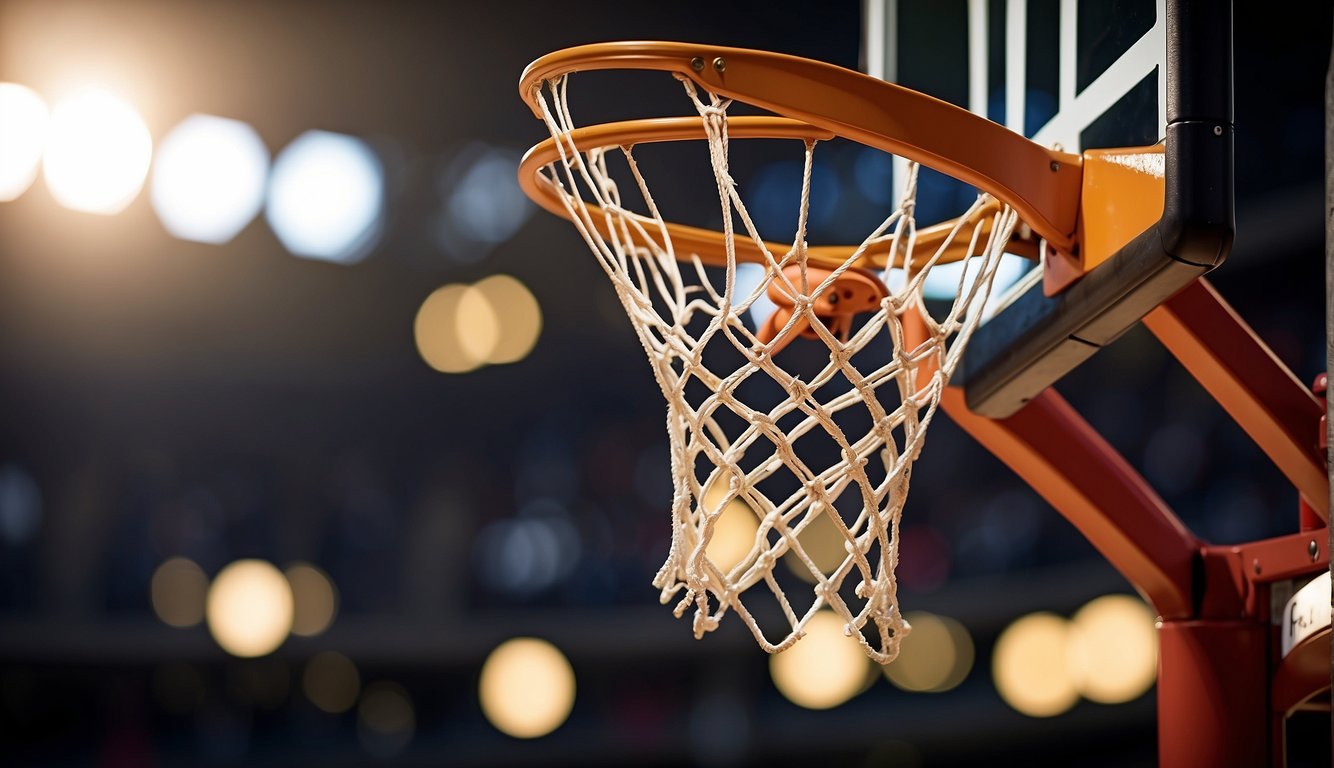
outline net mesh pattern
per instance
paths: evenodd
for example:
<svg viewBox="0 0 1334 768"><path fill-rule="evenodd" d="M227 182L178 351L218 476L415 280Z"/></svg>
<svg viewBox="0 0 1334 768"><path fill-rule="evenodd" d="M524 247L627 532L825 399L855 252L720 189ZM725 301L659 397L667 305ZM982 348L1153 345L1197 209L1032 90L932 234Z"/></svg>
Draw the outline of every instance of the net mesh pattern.
<svg viewBox="0 0 1334 768"><path fill-rule="evenodd" d="M692 608L695 637L715 629L729 611L737 614L765 650L776 653L798 641L817 610L832 609L869 657L883 664L893 659L910 628L899 610L896 575L901 522L912 470L945 387L977 323L1017 217L982 194L931 254L915 254L916 165L911 165L900 202L835 270L808 267L806 236L815 141L806 141L796 236L784 253L766 247L729 172L728 102L678 77L702 122L719 202L727 256L725 268L707 267L697 254L678 252L631 147L576 148L565 77L538 86L537 99L560 156L542 171L612 284L637 333L665 399L673 479L670 552L653 582L679 618ZM956 299L933 317L923 297L923 281L951 244L966 242L973 268L961 271ZM816 310L856 273L870 275L881 289L878 303L854 318ZM744 315L765 292L785 298L790 315L767 340L747 326ZM745 239L761 250L763 275L757 287L739 287L737 243ZM867 272L865 255L874 247L890 254L885 268Z"/></svg>

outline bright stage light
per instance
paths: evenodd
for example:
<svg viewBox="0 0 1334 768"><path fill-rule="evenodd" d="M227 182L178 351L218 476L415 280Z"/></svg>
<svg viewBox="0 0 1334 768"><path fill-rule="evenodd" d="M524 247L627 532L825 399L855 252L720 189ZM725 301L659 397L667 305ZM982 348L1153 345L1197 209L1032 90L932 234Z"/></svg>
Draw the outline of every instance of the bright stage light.
<svg viewBox="0 0 1334 768"><path fill-rule="evenodd" d="M38 95L26 87L10 83L0 83L0 169L0 201L9 201L17 198L30 186L36 175L45 142L49 115L46 105Z"/></svg>
<svg viewBox="0 0 1334 768"><path fill-rule="evenodd" d="M1142 600L1128 595L1107 595L1091 601L1077 612L1072 619L1067 660L1072 679L1085 697L1098 703L1113 704L1134 700L1150 689L1157 678L1158 642L1154 613Z"/></svg>
<svg viewBox="0 0 1334 768"><path fill-rule="evenodd" d="M505 642L492 651L484 663L479 684L479 697L484 714L495 727L508 735L520 738L537 738L555 730L567 719L574 703L576 686L574 672L566 658L554 645L536 638L515 638Z"/></svg>
<svg viewBox="0 0 1334 768"><path fill-rule="evenodd" d="M831 610L821 610L806 624L806 635L794 645L770 657L770 673L775 685L784 696L797 705L810 709L829 709L842 704L865 689L870 663L856 639L844 634L844 621Z"/></svg>
<svg viewBox="0 0 1334 768"><path fill-rule="evenodd" d="M472 287L458 284L451 284L438 289L428 296L419 309L414 322L414 336L417 348L424 361L436 370L445 373L464 373L480 367L485 360L473 354L462 342L458 321L463 298Z"/></svg>
<svg viewBox="0 0 1334 768"><path fill-rule="evenodd" d="M1079 692L1067 669L1066 660L1069 642L1069 621L1049 613L1034 613L1015 621L1000 634L993 652L993 676L996 687L1002 698L1014 709L1031 717L1052 717L1067 711L1078 702Z"/></svg>
<svg viewBox="0 0 1334 768"><path fill-rule="evenodd" d="M207 594L206 613L208 628L220 646L234 656L253 657L266 655L283 643L292 628L293 616L293 592L283 573L269 563L259 560L239 560L225 567L215 578Z"/></svg>
<svg viewBox="0 0 1334 768"><path fill-rule="evenodd" d="M896 686L907 691L936 693L950 690L961 684L973 667L974 645L966 629L954 619L923 612L915 612L906 617L914 629L903 641L899 658L882 668L885 675Z"/></svg>
<svg viewBox="0 0 1334 768"><path fill-rule="evenodd" d="M180 239L217 244L228 242L255 217L262 205L269 160L268 150L252 127L240 121L205 115L192 115L171 131L160 144L153 169L151 203L167 231Z"/></svg>
<svg viewBox="0 0 1334 768"><path fill-rule="evenodd" d="M128 104L106 90L89 87L58 103L51 114L44 164L44 177L57 203L74 210L107 215L118 213L130 204L143 185L151 159L152 139L142 120Z"/></svg>
<svg viewBox="0 0 1334 768"><path fill-rule="evenodd" d="M345 264L357 263L367 255L380 231L383 213L384 175L381 163L366 143L354 137L321 131L309 131L300 136L276 157L271 174L266 216L276 235L286 248L296 256Z"/></svg>
<svg viewBox="0 0 1334 768"><path fill-rule="evenodd" d="M513 363L525 358L534 347L540 334L542 322L541 309L534 296L522 282L508 275L498 274L479 281L474 287L490 309L496 321L495 339L485 354L486 362L493 364ZM467 297L463 297L459 310L462 315L467 305Z"/></svg>

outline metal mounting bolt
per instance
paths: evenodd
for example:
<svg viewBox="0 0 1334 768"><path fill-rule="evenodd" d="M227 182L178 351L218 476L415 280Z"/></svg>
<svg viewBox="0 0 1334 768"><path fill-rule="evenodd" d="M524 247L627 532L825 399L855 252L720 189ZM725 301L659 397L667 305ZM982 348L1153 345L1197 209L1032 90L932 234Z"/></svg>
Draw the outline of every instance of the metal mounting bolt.
<svg viewBox="0 0 1334 768"><path fill-rule="evenodd" d="M1260 561L1256 558L1253 562L1253 570L1256 575L1259 575L1262 571L1262 567Z"/></svg>
<svg viewBox="0 0 1334 768"><path fill-rule="evenodd" d="M695 57L691 59L690 64L693 70L698 72L703 70L704 66L704 60L700 57Z"/></svg>
<svg viewBox="0 0 1334 768"><path fill-rule="evenodd" d="M1058 172L1060 169L1060 163L1054 160L1050 162L1050 170L1053 172Z"/></svg>
<svg viewBox="0 0 1334 768"><path fill-rule="evenodd" d="M1309 556L1313 561L1317 559L1319 552L1319 548L1317 543L1313 538L1309 543L1307 549Z"/></svg>
<svg viewBox="0 0 1334 768"><path fill-rule="evenodd" d="M713 60L713 66L716 71L721 72L725 71L726 67L726 61L722 57L718 57Z"/></svg>
<svg viewBox="0 0 1334 768"><path fill-rule="evenodd" d="M1220 137L1223 133L1223 127L1220 125L1215 125L1213 128L1213 134Z"/></svg>

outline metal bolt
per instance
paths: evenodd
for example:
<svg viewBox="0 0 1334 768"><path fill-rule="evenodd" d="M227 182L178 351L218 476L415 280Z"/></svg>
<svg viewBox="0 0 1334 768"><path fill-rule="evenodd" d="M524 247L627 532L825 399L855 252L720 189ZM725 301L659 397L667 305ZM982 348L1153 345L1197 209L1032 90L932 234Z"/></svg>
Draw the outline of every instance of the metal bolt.
<svg viewBox="0 0 1334 768"><path fill-rule="evenodd" d="M1313 538L1309 543L1307 548L1309 556L1313 561L1317 559L1319 552L1319 548L1317 543Z"/></svg>
<svg viewBox="0 0 1334 768"><path fill-rule="evenodd" d="M704 60L700 57L695 57L691 59L690 64L693 70L697 71L701 71L704 67Z"/></svg>
<svg viewBox="0 0 1334 768"><path fill-rule="evenodd" d="M721 72L725 71L726 67L726 61L722 57L714 58L713 65L716 71Z"/></svg>
<svg viewBox="0 0 1334 768"><path fill-rule="evenodd" d="M1060 165L1058 161L1053 160L1050 164L1050 170L1053 172L1058 172L1060 168Z"/></svg>
<svg viewBox="0 0 1334 768"><path fill-rule="evenodd" d="M1213 128L1213 134L1220 137L1223 133L1223 127L1220 125L1215 125Z"/></svg>
<svg viewBox="0 0 1334 768"><path fill-rule="evenodd" d="M1256 575L1259 575L1262 571L1262 567L1260 562L1257 558L1253 562L1253 570Z"/></svg>

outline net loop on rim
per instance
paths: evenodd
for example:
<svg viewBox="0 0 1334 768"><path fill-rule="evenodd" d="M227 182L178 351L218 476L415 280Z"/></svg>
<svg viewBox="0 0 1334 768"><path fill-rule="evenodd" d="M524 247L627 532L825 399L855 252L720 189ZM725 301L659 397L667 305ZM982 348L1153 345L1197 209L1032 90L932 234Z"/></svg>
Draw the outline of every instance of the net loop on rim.
<svg viewBox="0 0 1334 768"><path fill-rule="evenodd" d="M761 237L729 168L729 101L676 74L701 122L719 203L726 256L722 270L708 268L697 252L679 252L634 154L634 145L581 147L567 99L568 74L539 85L534 99L557 147L557 158L541 171L616 290L666 399L673 486L670 553L653 582L679 618L692 609L695 636L715 630L729 610L736 613L766 651L778 652L797 642L818 610L833 610L869 657L883 664L893 659L910 628L899 610L896 577L902 516L914 463L946 386L979 319L1017 217L1011 208L981 194L927 257L915 253L917 165L911 162L899 204L833 269L807 263L812 169L817 140L805 138L796 234L788 250L777 252ZM922 290L928 273L964 241L970 268L960 270L956 297L938 318L929 311ZM744 316L766 294L780 309L753 332ZM828 356L814 365L792 345L822 345ZM883 268L869 269L871 249L889 252ZM761 273L758 280L738 278L742 268ZM738 243L745 242L750 265L738 258ZM641 198L633 207L622 198L626 191ZM793 586L789 574L804 579L810 587ZM781 560L795 573L780 573Z"/></svg>

